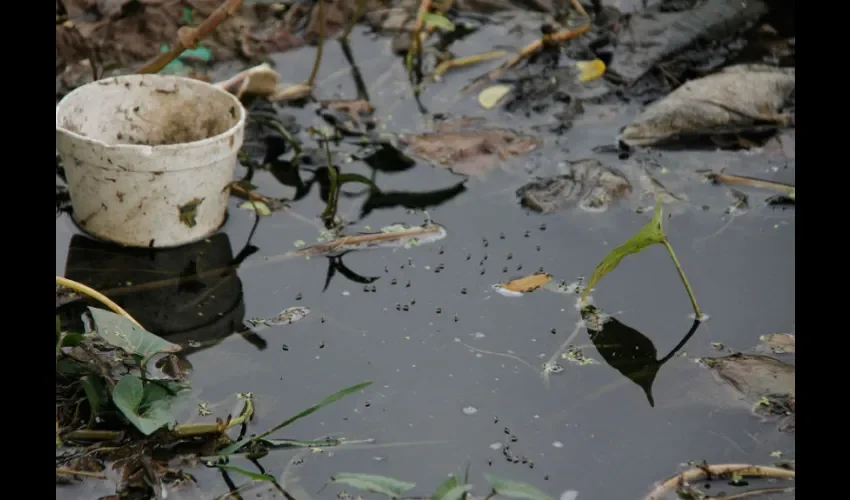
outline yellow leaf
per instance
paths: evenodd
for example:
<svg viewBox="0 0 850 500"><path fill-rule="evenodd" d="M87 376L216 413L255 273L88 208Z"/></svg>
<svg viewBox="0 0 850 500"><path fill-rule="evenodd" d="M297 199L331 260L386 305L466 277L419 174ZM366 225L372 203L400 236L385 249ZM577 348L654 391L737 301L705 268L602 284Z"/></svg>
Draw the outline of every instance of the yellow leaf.
<svg viewBox="0 0 850 500"><path fill-rule="evenodd" d="M578 80L584 82L592 81L602 76L606 69L604 62L599 59L597 59L590 61L579 61L575 63L580 73L579 72Z"/></svg>
<svg viewBox="0 0 850 500"><path fill-rule="evenodd" d="M507 93L511 91L511 87L507 85L494 85L483 90L479 93L478 98L479 104L486 109L490 109L497 105Z"/></svg>
<svg viewBox="0 0 850 500"><path fill-rule="evenodd" d="M502 288L512 292L521 293L526 293L534 291L549 282L552 278L551 274L541 273L536 273L525 277L510 281L501 285Z"/></svg>
<svg viewBox="0 0 850 500"><path fill-rule="evenodd" d="M266 216L271 215L272 211L268 205L262 201L248 201L241 204L239 208L247 210L255 211L261 216Z"/></svg>

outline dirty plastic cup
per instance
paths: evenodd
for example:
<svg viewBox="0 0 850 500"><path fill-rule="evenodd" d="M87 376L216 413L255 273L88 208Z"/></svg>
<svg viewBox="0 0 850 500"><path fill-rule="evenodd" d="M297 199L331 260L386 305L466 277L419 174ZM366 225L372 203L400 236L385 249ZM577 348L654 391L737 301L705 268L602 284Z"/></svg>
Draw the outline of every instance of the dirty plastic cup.
<svg viewBox="0 0 850 500"><path fill-rule="evenodd" d="M75 221L84 231L97 238L133 247L173 247L201 240L216 232L224 222L229 194L228 184L232 182L239 150L243 142L246 111L235 96L208 83L184 77L145 74L120 76L96 81L75 89L58 103L56 113L56 147L65 170Z"/></svg>

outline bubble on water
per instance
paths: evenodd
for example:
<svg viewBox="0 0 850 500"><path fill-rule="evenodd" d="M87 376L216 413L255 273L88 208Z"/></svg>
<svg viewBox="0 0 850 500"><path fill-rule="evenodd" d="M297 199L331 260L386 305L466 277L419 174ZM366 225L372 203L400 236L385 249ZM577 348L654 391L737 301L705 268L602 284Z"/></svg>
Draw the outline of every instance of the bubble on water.
<svg viewBox="0 0 850 500"><path fill-rule="evenodd" d="M494 442L489 445L489 448L493 450L500 450L502 446L502 444L498 442Z"/></svg>
<svg viewBox="0 0 850 500"><path fill-rule="evenodd" d="M345 296L349 296L350 294L350 292L346 290L342 292L342 295Z"/></svg>
<svg viewBox="0 0 850 500"><path fill-rule="evenodd" d="M475 407L470 405L471 406L464 407L461 411L466 415L472 415L478 412L478 409Z"/></svg>
<svg viewBox="0 0 850 500"><path fill-rule="evenodd" d="M556 448L563 448L564 446L562 442L558 441L555 441L551 444Z"/></svg>
<svg viewBox="0 0 850 500"><path fill-rule="evenodd" d="M486 335L484 333L480 332L477 332L470 334L474 337L472 338L479 339L484 338Z"/></svg>

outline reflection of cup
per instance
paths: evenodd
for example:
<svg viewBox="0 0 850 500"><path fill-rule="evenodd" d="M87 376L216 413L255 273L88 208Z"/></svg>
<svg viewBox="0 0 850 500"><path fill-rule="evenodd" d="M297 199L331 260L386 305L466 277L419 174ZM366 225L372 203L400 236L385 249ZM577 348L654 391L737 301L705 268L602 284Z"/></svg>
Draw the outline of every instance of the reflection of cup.
<svg viewBox="0 0 850 500"><path fill-rule="evenodd" d="M148 249L128 248L95 240L82 235L75 235L71 240L65 272L67 278L83 283L103 293L127 311L146 329L184 347L184 352L189 353L196 349L185 349L189 340L200 342L205 348L213 345L240 329L245 314L241 282L232 261L232 250L228 236L224 233L218 233L205 240L180 247L165 249ZM68 320L75 323L77 332L83 329L80 320L86 304L82 301L76 301L65 306Z"/></svg>

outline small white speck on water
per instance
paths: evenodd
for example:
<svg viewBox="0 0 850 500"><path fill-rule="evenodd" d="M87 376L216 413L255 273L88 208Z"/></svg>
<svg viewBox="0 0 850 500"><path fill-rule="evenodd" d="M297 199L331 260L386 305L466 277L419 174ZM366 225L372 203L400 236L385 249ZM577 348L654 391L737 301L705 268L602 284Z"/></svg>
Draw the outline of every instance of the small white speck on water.
<svg viewBox="0 0 850 500"><path fill-rule="evenodd" d="M475 407L470 405L471 406L464 407L461 411L466 415L472 415L478 412L478 409Z"/></svg>
<svg viewBox="0 0 850 500"><path fill-rule="evenodd" d="M563 448L563 443L559 441L555 441L551 444L556 448Z"/></svg>
<svg viewBox="0 0 850 500"><path fill-rule="evenodd" d="M343 296L349 296L350 294L350 292L346 290L345 289L342 293Z"/></svg>
<svg viewBox="0 0 850 500"><path fill-rule="evenodd" d="M575 490L568 490L564 492L561 495L559 500L575 500L578 496L578 492Z"/></svg>
<svg viewBox="0 0 850 500"><path fill-rule="evenodd" d="M476 353L476 358L481 358L484 356L480 353Z"/></svg>
<svg viewBox="0 0 850 500"><path fill-rule="evenodd" d="M475 339L480 339L485 337L486 336L484 333L480 332L476 332L471 334Z"/></svg>
<svg viewBox="0 0 850 500"><path fill-rule="evenodd" d="M416 368L416 365L414 364L410 366L413 368Z"/></svg>
<svg viewBox="0 0 850 500"><path fill-rule="evenodd" d="M500 450L502 446L502 443L496 442L489 444L489 448L493 450Z"/></svg>

